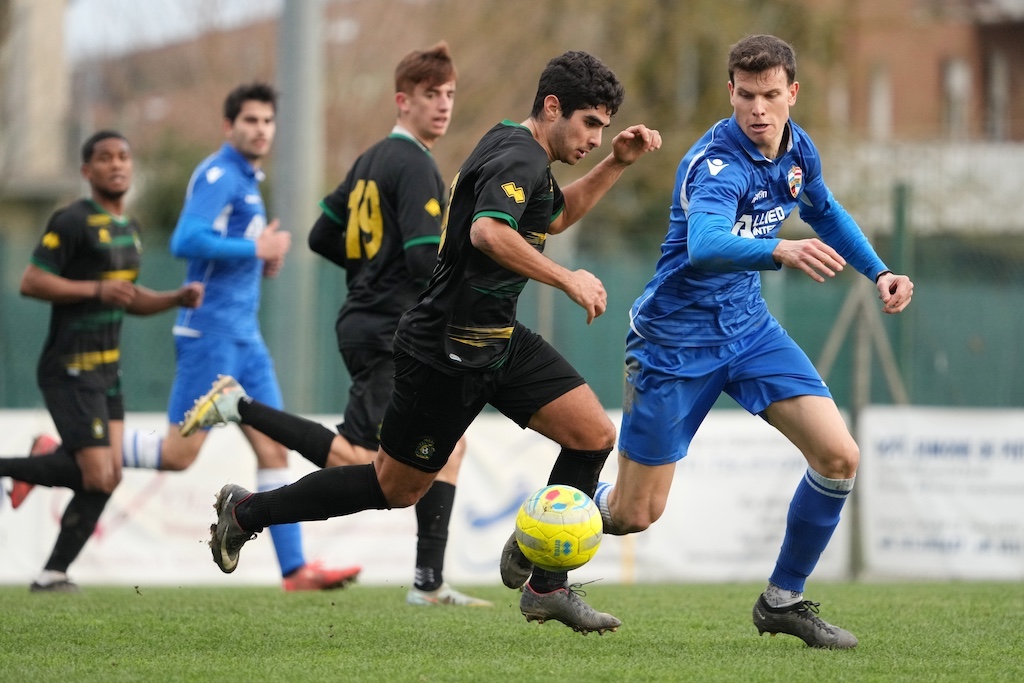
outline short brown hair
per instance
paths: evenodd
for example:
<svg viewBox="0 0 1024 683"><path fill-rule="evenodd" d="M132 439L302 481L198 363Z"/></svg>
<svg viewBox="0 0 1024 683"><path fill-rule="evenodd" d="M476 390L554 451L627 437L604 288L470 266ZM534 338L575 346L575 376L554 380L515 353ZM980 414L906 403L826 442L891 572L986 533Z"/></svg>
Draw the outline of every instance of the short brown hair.
<svg viewBox="0 0 1024 683"><path fill-rule="evenodd" d="M428 87L440 85L457 79L457 74L448 45L444 40L425 50L413 51L402 58L395 70L395 92L411 93L419 83L426 83Z"/></svg>
<svg viewBox="0 0 1024 683"><path fill-rule="evenodd" d="M756 74L776 68L781 67L785 70L789 85L796 81L796 61L795 52L790 44L772 35L753 35L745 38L733 45L729 52L728 63L729 82L733 82L735 71L742 71Z"/></svg>

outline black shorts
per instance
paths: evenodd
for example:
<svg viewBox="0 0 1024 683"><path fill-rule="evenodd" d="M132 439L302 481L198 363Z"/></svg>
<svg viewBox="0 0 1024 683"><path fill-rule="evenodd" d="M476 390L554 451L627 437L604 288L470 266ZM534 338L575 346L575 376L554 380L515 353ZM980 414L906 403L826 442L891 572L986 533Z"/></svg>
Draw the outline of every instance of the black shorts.
<svg viewBox="0 0 1024 683"><path fill-rule="evenodd" d="M337 425L338 433L351 444L375 451L379 444L381 422L385 413L394 385L394 356L390 350L355 348L343 348L341 354L352 381L342 423Z"/></svg>
<svg viewBox="0 0 1024 683"><path fill-rule="evenodd" d="M125 413L123 398L119 386L107 391L73 384L58 387L41 388L45 403L57 430L66 449L72 452L85 448L110 446L109 433L109 421L123 421Z"/></svg>
<svg viewBox="0 0 1024 683"><path fill-rule="evenodd" d="M386 452L399 461L426 472L436 472L443 467L456 444L474 419L488 403L525 429L535 412L552 401L586 383L577 371L543 338L517 323L513 334L508 359L498 370L462 372L456 375L446 374L400 351L395 352L394 389L383 420L380 442Z"/></svg>

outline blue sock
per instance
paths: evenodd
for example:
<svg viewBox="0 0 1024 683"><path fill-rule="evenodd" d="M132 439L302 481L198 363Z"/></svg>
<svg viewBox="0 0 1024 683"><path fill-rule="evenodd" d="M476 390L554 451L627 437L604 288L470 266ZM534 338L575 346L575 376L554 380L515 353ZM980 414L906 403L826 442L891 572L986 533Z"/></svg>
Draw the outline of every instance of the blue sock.
<svg viewBox="0 0 1024 683"><path fill-rule="evenodd" d="M771 583L781 588L802 593L807 578L813 570L839 522L841 510L853 486L855 479L830 479L808 469L797 488L790 505L785 536L775 569L770 579Z"/></svg>
<svg viewBox="0 0 1024 683"><path fill-rule="evenodd" d="M296 523L290 524L268 526L283 578L302 567L305 563L300 525ZM291 483L291 479L286 468L257 469L257 489L261 492L272 490Z"/></svg>

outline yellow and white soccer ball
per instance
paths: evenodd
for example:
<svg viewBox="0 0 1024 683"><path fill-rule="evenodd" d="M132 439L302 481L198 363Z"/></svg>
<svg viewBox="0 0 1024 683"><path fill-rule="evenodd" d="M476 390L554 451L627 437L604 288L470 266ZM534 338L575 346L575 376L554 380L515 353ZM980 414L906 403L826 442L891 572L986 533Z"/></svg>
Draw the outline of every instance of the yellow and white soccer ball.
<svg viewBox="0 0 1024 683"><path fill-rule="evenodd" d="M538 490L523 503L516 517L516 538L520 548L528 560L538 567L551 571L565 571L579 568L595 556L601 542L603 527L600 511L592 499L580 490L568 485L551 485Z"/></svg>

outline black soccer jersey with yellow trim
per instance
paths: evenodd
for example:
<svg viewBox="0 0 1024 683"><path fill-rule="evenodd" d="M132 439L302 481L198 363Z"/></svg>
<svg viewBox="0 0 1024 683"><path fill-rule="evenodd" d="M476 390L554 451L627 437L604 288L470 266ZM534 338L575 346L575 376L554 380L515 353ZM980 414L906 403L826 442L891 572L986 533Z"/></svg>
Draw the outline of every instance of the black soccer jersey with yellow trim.
<svg viewBox="0 0 1024 683"><path fill-rule="evenodd" d="M414 139L394 132L360 155L342 183L320 203L324 213L338 223L338 239L344 241L347 297L339 313L337 325L339 347L353 347L391 349L395 329L402 314L414 304L425 283L415 280L406 265L404 255L407 248L430 244L434 250L439 242L445 187L435 160L428 150Z"/></svg>
<svg viewBox="0 0 1024 683"><path fill-rule="evenodd" d="M449 205L443 224L439 261L430 282L415 306L401 319L394 345L416 358L446 372L499 368L505 361L515 323L518 297L529 278L502 266L470 243L470 227L477 218L487 216L506 223L539 252L543 251L549 225L565 206L562 194L551 173L549 159L528 128L505 120L486 133L463 165L451 185Z"/></svg>
<svg viewBox="0 0 1024 683"><path fill-rule="evenodd" d="M51 217L45 232L31 257L31 263L43 270L71 280L123 280L134 282L138 276L142 248L138 222L129 218L115 218L90 199L82 199L57 212ZM116 386L119 374L120 331L125 309L105 305L94 298L71 304L52 304L49 330L38 365L38 382L41 387L62 386L70 376L82 384L103 390Z"/></svg>

